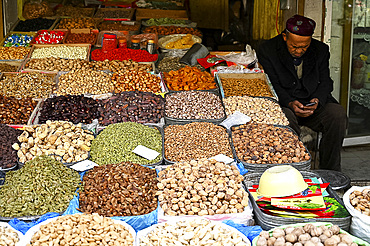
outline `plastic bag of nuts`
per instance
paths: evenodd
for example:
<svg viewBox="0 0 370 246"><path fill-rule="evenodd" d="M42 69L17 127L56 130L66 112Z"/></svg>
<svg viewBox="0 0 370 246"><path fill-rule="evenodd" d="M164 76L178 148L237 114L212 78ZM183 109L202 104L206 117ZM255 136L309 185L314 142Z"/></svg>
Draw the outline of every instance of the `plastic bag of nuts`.
<svg viewBox="0 0 370 246"><path fill-rule="evenodd" d="M248 205L248 194L243 188L241 182L243 178L236 167L212 160L203 158L199 160L185 161L179 162L163 170L158 173L158 200L164 212L164 216L199 215L199 216L225 214L234 214L239 213L238 217L245 217L240 215ZM231 216L226 219L234 218L236 216Z"/></svg>
<svg viewBox="0 0 370 246"><path fill-rule="evenodd" d="M76 214L72 215L61 216L47 220L31 228L26 234L22 241L23 245L32 246L43 245L43 243L50 245L100 245L109 244L106 242L115 242L111 245L131 246L135 245L135 240L136 234L134 229L125 222L104 217L97 214Z"/></svg>
<svg viewBox="0 0 370 246"><path fill-rule="evenodd" d="M232 141L236 156L244 165L253 164L259 165L264 164L275 164L298 163L307 163L308 170L310 166L310 160L311 158L309 153L294 131L286 127L284 128L271 125L254 123L247 123L246 125L234 126L231 128L232 134ZM247 167L253 168L253 165Z"/></svg>
<svg viewBox="0 0 370 246"><path fill-rule="evenodd" d="M79 211L86 213L97 213L103 216L133 216L149 214L157 209L157 175L155 170L141 165L128 162L124 162L117 164L112 164L95 167L84 175L83 180L84 185L83 190L80 194L79 203ZM110 189L113 192L105 192ZM149 224L154 223L152 220Z"/></svg>
<svg viewBox="0 0 370 246"><path fill-rule="evenodd" d="M228 134L225 128L208 122L195 122L183 125L169 125L164 128L164 155L166 163L171 163L184 160L187 161L194 160L198 160L202 158L209 158L219 154L223 154L232 158L232 153L230 144Z"/></svg>
<svg viewBox="0 0 370 246"><path fill-rule="evenodd" d="M370 231L370 216L369 212L370 196L370 186L353 186L345 192L343 196L343 201L345 206L348 211L352 216L350 228L350 232L354 235L368 242L370 241L370 236L368 232Z"/></svg>
<svg viewBox="0 0 370 246"><path fill-rule="evenodd" d="M232 114L236 111L238 111L251 117L252 121L257 123L261 123L279 125L290 125L288 120L277 101L276 101L271 98L252 97L246 96L231 96L226 98L223 98L223 102L225 106L225 111L228 116Z"/></svg>
<svg viewBox="0 0 370 246"><path fill-rule="evenodd" d="M67 167L58 161L54 160L52 157L43 155L44 156L38 156L32 160L25 163L23 167L15 171L10 171L6 173L5 183L1 186L0 201L0 212L1 220L9 220L15 218L23 220L28 220L38 219L42 215L49 212L55 212L60 213L64 212L67 208L76 191L80 186L81 181L78 172Z"/></svg>

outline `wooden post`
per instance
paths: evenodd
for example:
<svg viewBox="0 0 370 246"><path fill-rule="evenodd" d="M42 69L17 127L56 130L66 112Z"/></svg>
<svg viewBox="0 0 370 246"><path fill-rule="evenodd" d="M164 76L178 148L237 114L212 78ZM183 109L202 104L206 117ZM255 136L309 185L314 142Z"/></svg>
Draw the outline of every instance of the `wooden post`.
<svg viewBox="0 0 370 246"><path fill-rule="evenodd" d="M3 4L2 2L4 1L0 1L0 12L1 10L0 19L0 40L3 40L5 33L4 35L4 30L3 15Z"/></svg>

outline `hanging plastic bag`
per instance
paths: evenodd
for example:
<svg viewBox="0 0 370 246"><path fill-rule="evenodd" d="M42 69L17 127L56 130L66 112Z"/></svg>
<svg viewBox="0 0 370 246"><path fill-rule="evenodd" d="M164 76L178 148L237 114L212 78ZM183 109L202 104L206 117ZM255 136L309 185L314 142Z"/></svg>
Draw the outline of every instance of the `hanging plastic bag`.
<svg viewBox="0 0 370 246"><path fill-rule="evenodd" d="M25 4L23 10L23 17L26 19L32 19L40 17L44 17L51 16L54 14L52 9L49 7L48 3L40 0L32 0L26 3Z"/></svg>
<svg viewBox="0 0 370 246"><path fill-rule="evenodd" d="M365 241L370 242L370 216L364 214L354 208L350 202L350 197L349 199L350 194L354 191L361 191L361 192L365 189L370 189L370 186L358 187L359 186L354 186L347 190L343 196L344 205L348 211L353 217L352 216L352 221L350 227L350 232L351 234L364 240Z"/></svg>
<svg viewBox="0 0 370 246"><path fill-rule="evenodd" d="M226 55L217 55L217 57L218 57L225 60L225 61L230 62L248 67L254 66L257 62L257 56L255 50L252 49L250 45L247 44L246 46L246 50L245 52L237 53L232 52Z"/></svg>

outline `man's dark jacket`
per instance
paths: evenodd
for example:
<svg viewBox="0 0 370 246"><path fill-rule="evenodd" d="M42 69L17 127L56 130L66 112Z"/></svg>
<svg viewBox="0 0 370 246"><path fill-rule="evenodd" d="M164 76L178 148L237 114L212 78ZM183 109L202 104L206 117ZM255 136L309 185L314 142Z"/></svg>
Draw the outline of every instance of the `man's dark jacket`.
<svg viewBox="0 0 370 246"><path fill-rule="evenodd" d="M328 46L318 40L312 39L311 43L305 54L302 56L303 62L302 84L303 88L297 96L295 90L299 82L298 76L294 66L293 59L288 50L282 35L281 34L262 44L257 52L258 60L267 74L278 96L281 106L288 107L289 102L297 100L303 103L309 102L313 98L318 98L321 105L325 105L328 102L336 102L331 93L333 89L333 82L330 77L329 66L329 59L330 55Z"/></svg>

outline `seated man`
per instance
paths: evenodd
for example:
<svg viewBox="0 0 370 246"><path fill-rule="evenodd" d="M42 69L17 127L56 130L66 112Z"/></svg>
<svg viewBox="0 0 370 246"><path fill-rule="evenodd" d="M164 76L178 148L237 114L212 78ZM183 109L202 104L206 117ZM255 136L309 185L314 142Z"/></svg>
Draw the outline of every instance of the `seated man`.
<svg viewBox="0 0 370 246"><path fill-rule="evenodd" d="M325 44L312 38L316 24L314 20L299 15L295 15L286 21L286 29L279 35L267 41L261 45L257 53L258 59L269 78L278 96L280 105L281 105L293 129L300 135L300 125L304 125L318 132L322 132L322 137L319 148L319 155L320 159L319 168L322 169L341 171L341 160L340 153L347 125L347 118L345 110L332 96L333 84L329 71L329 47Z"/></svg>

